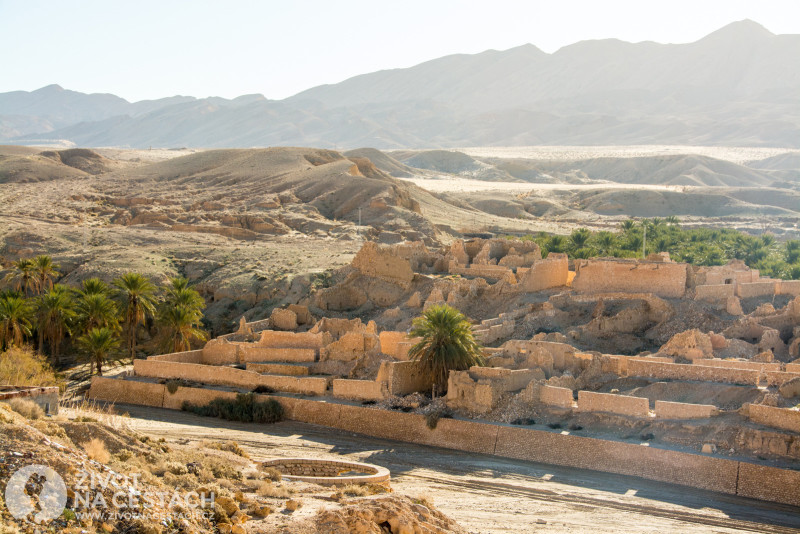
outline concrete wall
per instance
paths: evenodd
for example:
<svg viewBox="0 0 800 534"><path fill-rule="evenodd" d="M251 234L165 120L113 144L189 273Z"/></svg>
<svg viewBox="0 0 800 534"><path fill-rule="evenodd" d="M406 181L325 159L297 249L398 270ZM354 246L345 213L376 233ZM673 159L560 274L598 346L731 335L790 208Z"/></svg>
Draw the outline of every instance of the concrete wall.
<svg viewBox="0 0 800 534"><path fill-rule="evenodd" d="M633 397L611 394L599 393L582 390L578 392L578 410L586 412L606 412L635 417L649 417L649 402L647 398Z"/></svg>
<svg viewBox="0 0 800 534"><path fill-rule="evenodd" d="M269 387L278 391L316 395L324 395L327 389L328 380L324 378L305 377L301 378L288 376L262 375L255 372L228 367L145 360L134 360L134 372L138 376L168 379L183 379L213 385L221 385L242 388L251 390L259 386Z"/></svg>
<svg viewBox="0 0 800 534"><path fill-rule="evenodd" d="M288 419L327 426L380 438L543 463L625 475L792 505L800 507L800 472L697 454L642 446L638 444L605 440L524 428L443 418L434 430L428 429L423 416L327 402L287 397L256 395L260 401L272 398L281 403ZM98 395L128 399L127 403L150 405L141 384L151 389L150 393L163 393L162 385L94 377L90 397L108 401ZM227 393L204 389L209 399ZM199 400L204 396L198 391L195 395Z"/></svg>
<svg viewBox="0 0 800 534"><path fill-rule="evenodd" d="M0 402L8 402L16 398L30 400L36 404L47 414L58 414L59 408L59 388L54 386L48 387L26 386L0 386Z"/></svg>
<svg viewBox="0 0 800 534"><path fill-rule="evenodd" d="M202 363L203 350L196 350L183 352L173 353L148 357L147 360L193 363Z"/></svg>
<svg viewBox="0 0 800 534"><path fill-rule="evenodd" d="M89 398L116 404L132 404L157 407L164 407L164 396L166 389L163 384L130 380L113 379L95 376L91 381L90 389L88 394Z"/></svg>
<svg viewBox="0 0 800 534"><path fill-rule="evenodd" d="M707 418L718 414L718 409L712 405L705 405L693 404L655 400L655 413L657 418L672 419L684 419Z"/></svg>
<svg viewBox="0 0 800 534"><path fill-rule="evenodd" d="M697 381L704 381L756 386L759 382L759 370L731 369L719 367L707 367L702 365L649 362L642 359L630 358L627 363L628 375L648 378Z"/></svg>
<svg viewBox="0 0 800 534"><path fill-rule="evenodd" d="M365 380L335 379L332 383L332 393L334 397L352 400L363 401L378 401L384 399L388 394L387 385L382 382Z"/></svg>
<svg viewBox="0 0 800 534"><path fill-rule="evenodd" d="M748 415L751 420L757 423L772 427L800 433L800 411L791 409L773 407L762 405L750 404L748 408Z"/></svg>
<svg viewBox="0 0 800 534"><path fill-rule="evenodd" d="M650 262L634 260L606 259L594 259L590 260L576 260L576 275L572 283L573 289L580 292L621 292L634 293L639 292L650 293L663 297L679 298L683 296L685 292L687 276L687 265L682 263Z"/></svg>
<svg viewBox="0 0 800 534"><path fill-rule="evenodd" d="M540 402L547 405L560 407L563 408L572 408L573 404L573 392L571 389L546 385L543 385L540 390Z"/></svg>

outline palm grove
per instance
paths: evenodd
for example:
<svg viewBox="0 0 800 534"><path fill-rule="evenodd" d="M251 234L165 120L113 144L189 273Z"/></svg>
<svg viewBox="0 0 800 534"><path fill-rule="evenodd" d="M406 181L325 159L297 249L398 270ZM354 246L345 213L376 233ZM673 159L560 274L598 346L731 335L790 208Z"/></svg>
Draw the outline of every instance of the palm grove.
<svg viewBox="0 0 800 534"><path fill-rule="evenodd" d="M172 278L165 287L157 287L140 273L127 273L107 284L96 277L85 280L76 288L56 283L59 277L59 266L48 256L43 255L30 259L21 259L13 263L11 272L5 277L6 288L0 291L0 351L34 342L39 353L48 355L53 363L58 363L63 352L62 347L66 341L71 342L75 350L89 361L98 374L102 374L103 366L109 361L126 357L131 360L135 357L139 332L152 320L157 325L159 349L166 352L189 350L193 341L203 341L208 338L201 325L205 303L200 294L190 287L186 278Z"/></svg>

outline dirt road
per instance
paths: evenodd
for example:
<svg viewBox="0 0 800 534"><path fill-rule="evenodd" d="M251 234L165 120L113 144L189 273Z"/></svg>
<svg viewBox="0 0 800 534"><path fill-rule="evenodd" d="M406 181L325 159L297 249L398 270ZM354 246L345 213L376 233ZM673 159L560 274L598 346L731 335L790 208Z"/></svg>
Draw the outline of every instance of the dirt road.
<svg viewBox="0 0 800 534"><path fill-rule="evenodd" d="M318 426L293 422L265 425L235 423L200 417L180 412L134 406L120 406L120 411L130 413L129 424L134 430L170 441L189 443L206 439L237 441L255 460L279 457L327 457L341 455L386 467L391 470L393 490L413 496L427 496L445 513L459 521L470 533L485 534L541 532L600 533L800 532L800 512L797 508L621 476L506 459L375 439Z"/></svg>

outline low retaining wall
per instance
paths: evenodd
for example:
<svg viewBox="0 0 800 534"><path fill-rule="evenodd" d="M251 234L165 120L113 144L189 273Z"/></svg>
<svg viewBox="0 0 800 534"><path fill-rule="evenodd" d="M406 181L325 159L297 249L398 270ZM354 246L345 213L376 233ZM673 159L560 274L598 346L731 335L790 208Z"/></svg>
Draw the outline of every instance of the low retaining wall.
<svg viewBox="0 0 800 534"><path fill-rule="evenodd" d="M655 400L655 414L657 418L672 419L684 419L707 418L718 414L718 409L713 405L704 405L674 402Z"/></svg>
<svg viewBox="0 0 800 534"><path fill-rule="evenodd" d="M332 393L334 397L352 400L363 401L378 401L384 399L388 394L386 386L383 382L364 380L338 379L334 379L332 383Z"/></svg>
<svg viewBox="0 0 800 534"><path fill-rule="evenodd" d="M735 296L735 286L732 284L715 284L711 285L701 285L695 287L695 300L713 301L726 301L727 299Z"/></svg>
<svg viewBox="0 0 800 534"><path fill-rule="evenodd" d="M769 371L765 373L766 377L767 385L771 387L779 387L790 380L800 377L800 374L792 372L783 372L777 371L769 372Z"/></svg>
<svg viewBox="0 0 800 534"><path fill-rule="evenodd" d="M317 360L317 352L315 349L301 348L285 348L263 347L242 345L239 349L239 355L240 359L243 363L258 362L283 362L300 363L313 362Z"/></svg>
<svg viewBox="0 0 800 534"><path fill-rule="evenodd" d="M698 381L705 381L727 383L732 384L757 386L759 382L759 370L732 369L721 367L710 367L694 364L676 364L643 361L643 359L629 359L627 363L628 376L635 376L647 378Z"/></svg>
<svg viewBox="0 0 800 534"><path fill-rule="evenodd" d="M800 411L791 409L781 408L754 404L750 404L748 408L748 417L754 422L768 426L800 433Z"/></svg>
<svg viewBox="0 0 800 534"><path fill-rule="evenodd" d="M203 350L201 348L200 350L196 350L152 356L148 357L147 360L172 362L195 363L202 363Z"/></svg>
<svg viewBox="0 0 800 534"><path fill-rule="evenodd" d="M573 392L571 389L546 385L543 385L540 390L540 402L547 405L560 407L563 408L572 408L573 404Z"/></svg>
<svg viewBox="0 0 800 534"><path fill-rule="evenodd" d="M649 402L648 398L633 397L620 395L599 393L581 390L578 394L578 410L586 412L605 412L636 417L649 417Z"/></svg>
<svg viewBox="0 0 800 534"><path fill-rule="evenodd" d="M390 479L390 472L385 468L365 463L348 461L299 458L283 458L262 462L262 466L275 468L288 480L301 481L323 485L374 484L386 484ZM363 473L358 475L338 476L348 472Z"/></svg>
<svg viewBox="0 0 800 534"><path fill-rule="evenodd" d="M780 371L781 367L781 363L773 363L746 361L727 360L715 359L699 359L694 361L694 364L709 367L715 367L737 369L744 369L755 370L764 372L769 371L771 372Z"/></svg>
<svg viewBox="0 0 800 534"><path fill-rule="evenodd" d="M257 395L258 400L276 399L283 406L287 419L326 426L379 438L556 465L634 476L642 478L775 502L800 506L800 472L697 454L662 449L642 445L563 434L556 432L452 419L441 419L435 429L427 428L424 416L306 399ZM97 400L154 406L150 399L164 400L164 385L94 377L89 395ZM194 397L211 399L233 394L228 392L196 389Z"/></svg>
<svg viewBox="0 0 800 534"><path fill-rule="evenodd" d="M246 369L260 374L266 374L292 376L309 376L309 367L301 365L294 365L287 363L246 363Z"/></svg>
<svg viewBox="0 0 800 534"><path fill-rule="evenodd" d="M289 376L264 375L251 371L243 370L230 367L146 360L134 360L134 372L138 376L167 379L181 379L198 382L205 384L237 387L251 390L259 386L264 386L279 391L312 395L324 395L328 385L328 380L324 378L306 377L301 378Z"/></svg>

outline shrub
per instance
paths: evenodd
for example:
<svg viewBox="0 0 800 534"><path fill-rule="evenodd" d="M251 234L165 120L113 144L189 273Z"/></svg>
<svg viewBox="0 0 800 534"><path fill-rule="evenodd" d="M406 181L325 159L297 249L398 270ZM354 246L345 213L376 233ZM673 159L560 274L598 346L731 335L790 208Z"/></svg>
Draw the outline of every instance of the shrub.
<svg viewBox="0 0 800 534"><path fill-rule="evenodd" d="M271 481L264 481L258 489L256 493L260 496L264 497L275 498L288 498L290 495L290 491L286 487L274 485Z"/></svg>
<svg viewBox="0 0 800 534"><path fill-rule="evenodd" d="M14 348L0 354L0 384L6 384L18 386L63 386L62 382L56 375L43 356L38 355L28 349Z"/></svg>
<svg viewBox="0 0 800 534"><path fill-rule="evenodd" d="M229 442L209 441L204 440L200 442L200 446L211 449L229 452L244 458L249 459L250 457L239 445L237 442L233 441Z"/></svg>
<svg viewBox="0 0 800 534"><path fill-rule="evenodd" d="M80 444L89 458L101 463L107 463L111 458L110 454L106 448L105 444L100 438L93 438L91 441Z"/></svg>
<svg viewBox="0 0 800 534"><path fill-rule="evenodd" d="M178 389L178 388L182 386L182 381L180 380L170 379L172 380L167 380L165 384L166 388L170 394L175 394Z"/></svg>
<svg viewBox="0 0 800 534"><path fill-rule="evenodd" d="M438 424L438 421L442 418L452 418L453 414L452 411L446 408L440 408L426 414L426 425L432 430L436 428Z"/></svg>
<svg viewBox="0 0 800 534"><path fill-rule="evenodd" d="M226 399L215 399L206 405L200 406L185 402L181 409L200 415L234 421L264 423L274 423L283 420L283 408L274 398L264 402L256 402L254 393L239 393L234 400Z"/></svg>
<svg viewBox="0 0 800 534"><path fill-rule="evenodd" d="M266 467L261 463L261 470L266 478L272 481L278 482L282 480L282 475L280 471L273 467Z"/></svg>
<svg viewBox="0 0 800 534"><path fill-rule="evenodd" d="M34 420L42 418L45 414L41 407L31 400L23 398L12 398L8 403L11 409L30 420Z"/></svg>

